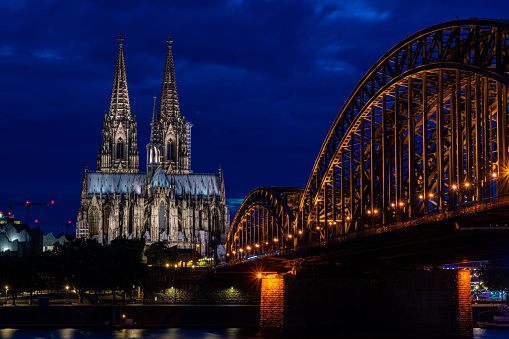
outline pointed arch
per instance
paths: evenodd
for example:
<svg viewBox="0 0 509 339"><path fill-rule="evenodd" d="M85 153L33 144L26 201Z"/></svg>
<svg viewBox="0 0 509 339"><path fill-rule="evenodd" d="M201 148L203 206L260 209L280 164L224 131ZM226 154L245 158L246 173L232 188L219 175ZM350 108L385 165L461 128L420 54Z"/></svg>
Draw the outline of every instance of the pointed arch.
<svg viewBox="0 0 509 339"><path fill-rule="evenodd" d="M93 205L94 206L91 206L88 212L89 230L89 235L91 236L98 235L99 233L99 209L97 206Z"/></svg>
<svg viewBox="0 0 509 339"><path fill-rule="evenodd" d="M112 212L112 208L111 205L107 204L103 206L103 236L107 236L108 234L109 225L110 217Z"/></svg>
<svg viewBox="0 0 509 339"><path fill-rule="evenodd" d="M117 139L116 148L116 158L122 160L124 159L124 142L122 138L118 138L120 139Z"/></svg>

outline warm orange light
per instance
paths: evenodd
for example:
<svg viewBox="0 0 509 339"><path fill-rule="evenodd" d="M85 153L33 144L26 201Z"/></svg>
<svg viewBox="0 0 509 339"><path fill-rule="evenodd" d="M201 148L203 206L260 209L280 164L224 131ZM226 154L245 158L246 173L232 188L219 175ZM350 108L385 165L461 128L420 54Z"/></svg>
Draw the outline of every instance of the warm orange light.
<svg viewBox="0 0 509 339"><path fill-rule="evenodd" d="M495 173L492 174L493 177L497 177L497 174Z"/></svg>
<svg viewBox="0 0 509 339"><path fill-rule="evenodd" d="M244 252L243 251L242 247L241 249L239 249L240 252Z"/></svg>
<svg viewBox="0 0 509 339"><path fill-rule="evenodd" d="M300 234L302 234L302 231L300 230L297 232Z"/></svg>
<svg viewBox="0 0 509 339"><path fill-rule="evenodd" d="M468 187L471 185L467 182L466 184L465 182L465 186Z"/></svg>
<svg viewBox="0 0 509 339"><path fill-rule="evenodd" d="M395 204L393 203L391 203L391 207L395 207Z"/></svg>
<svg viewBox="0 0 509 339"><path fill-rule="evenodd" d="M290 238L291 240L292 236L291 233L290 235L289 233L288 238Z"/></svg>
<svg viewBox="0 0 509 339"><path fill-rule="evenodd" d="M350 217L348 216L345 218L348 220L350 220Z"/></svg>
<svg viewBox="0 0 509 339"><path fill-rule="evenodd" d="M236 251L232 251L233 254L236 254Z"/></svg>
<svg viewBox="0 0 509 339"><path fill-rule="evenodd" d="M259 245L260 244L255 244L255 248L256 246L258 249Z"/></svg>
<svg viewBox="0 0 509 339"><path fill-rule="evenodd" d="M260 274L259 272L257 275L258 278L261 278L262 276L261 272Z"/></svg>
<svg viewBox="0 0 509 339"><path fill-rule="evenodd" d="M247 250L251 250L251 247L249 246L247 246Z"/></svg>
<svg viewBox="0 0 509 339"><path fill-rule="evenodd" d="M434 194L430 193L429 196L431 198L434 196L432 195Z"/></svg>
<svg viewBox="0 0 509 339"><path fill-rule="evenodd" d="M405 203L401 202L400 201L399 206L403 206L404 204Z"/></svg>
<svg viewBox="0 0 509 339"><path fill-rule="evenodd" d="M457 189L457 186L456 185L452 185L452 189L455 189L453 190Z"/></svg>
<svg viewBox="0 0 509 339"><path fill-rule="evenodd" d="M268 241L264 243L267 245L270 243Z"/></svg>
<svg viewBox="0 0 509 339"><path fill-rule="evenodd" d="M419 195L419 198L422 199L423 199L423 195Z"/></svg>
<svg viewBox="0 0 509 339"><path fill-rule="evenodd" d="M279 240L276 238L273 239L275 243L276 242Z"/></svg>
<svg viewBox="0 0 509 339"><path fill-rule="evenodd" d="M226 256L230 256L230 253L227 253ZM193 266L194 268L194 265Z"/></svg>
<svg viewBox="0 0 509 339"><path fill-rule="evenodd" d="M371 214L371 210L368 210L367 213L370 214Z"/></svg>
<svg viewBox="0 0 509 339"><path fill-rule="evenodd" d="M377 214L378 212L378 210L376 208L374 211L374 214Z"/></svg>

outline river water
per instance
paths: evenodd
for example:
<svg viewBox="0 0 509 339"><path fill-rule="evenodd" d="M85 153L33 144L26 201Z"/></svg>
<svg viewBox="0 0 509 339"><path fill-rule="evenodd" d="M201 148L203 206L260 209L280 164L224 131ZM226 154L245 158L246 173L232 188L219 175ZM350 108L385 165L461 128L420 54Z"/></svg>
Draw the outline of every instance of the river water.
<svg viewBox="0 0 509 339"><path fill-rule="evenodd" d="M204 330L206 329L180 329L176 328L166 329L133 329L111 330L83 330L66 328L68 329L55 329L39 330L17 329L0 329L0 339L28 338L35 339L62 339L85 338L95 339L102 338L108 339L112 338L125 339L145 338L162 339L241 339L254 338L254 333L247 332L241 329L236 328ZM496 339L509 338L509 331L501 330L486 330L474 328L474 339ZM439 338L427 338L430 339L441 339ZM260 337L255 337L258 339L264 339ZM414 339L412 338L401 338L404 339Z"/></svg>

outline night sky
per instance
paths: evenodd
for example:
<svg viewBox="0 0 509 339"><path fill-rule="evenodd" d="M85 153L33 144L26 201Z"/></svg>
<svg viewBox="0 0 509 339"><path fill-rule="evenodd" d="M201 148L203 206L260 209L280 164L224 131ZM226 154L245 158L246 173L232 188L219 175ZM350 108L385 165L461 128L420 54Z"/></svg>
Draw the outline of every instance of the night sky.
<svg viewBox="0 0 509 339"><path fill-rule="evenodd" d="M227 198L232 217L241 201L252 189L262 186L305 186L315 160L330 127L341 107L357 83L375 62L399 41L428 26L452 20L473 18L506 19L509 15L509 1L369 1L258 0L204 1L134 1L0 0L0 144L1 148L0 185L0 211L7 213L7 201L55 202L54 206L32 206L30 213L31 227L38 218L44 232L59 233L65 229L60 224L70 220L74 231L78 211L83 174L87 161L91 170L95 170L103 116L109 107L118 43L118 34L122 32L131 110L137 114L141 172L145 172L146 155L154 93L160 95L167 45L168 34L172 35L180 108L194 125L192 132L192 168L195 173L217 173L220 164L224 172ZM14 205L13 210L17 218L25 219L24 208Z"/></svg>

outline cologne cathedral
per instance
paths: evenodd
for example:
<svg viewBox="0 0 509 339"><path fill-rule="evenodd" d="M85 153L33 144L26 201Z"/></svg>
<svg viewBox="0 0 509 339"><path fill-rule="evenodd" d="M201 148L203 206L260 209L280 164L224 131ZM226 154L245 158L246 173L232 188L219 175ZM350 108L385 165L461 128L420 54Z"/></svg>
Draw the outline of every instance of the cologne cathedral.
<svg viewBox="0 0 509 339"><path fill-rule="evenodd" d="M99 146L96 172L85 170L81 194L81 206L77 219L77 237L97 239L98 243L107 243L118 237L135 238L145 238L147 244L163 241L180 249L193 249L204 255L217 254L217 247L225 243L229 228L229 215L226 203L223 175L220 168L218 174L194 174L191 169L191 125L180 112L171 45L171 36L168 42L168 49L158 109L155 100L152 114L150 140L147 149L146 173L140 173L136 113L131 113L126 76L122 39L120 35L113 86L109 111L104 113L102 131L102 141Z"/></svg>

